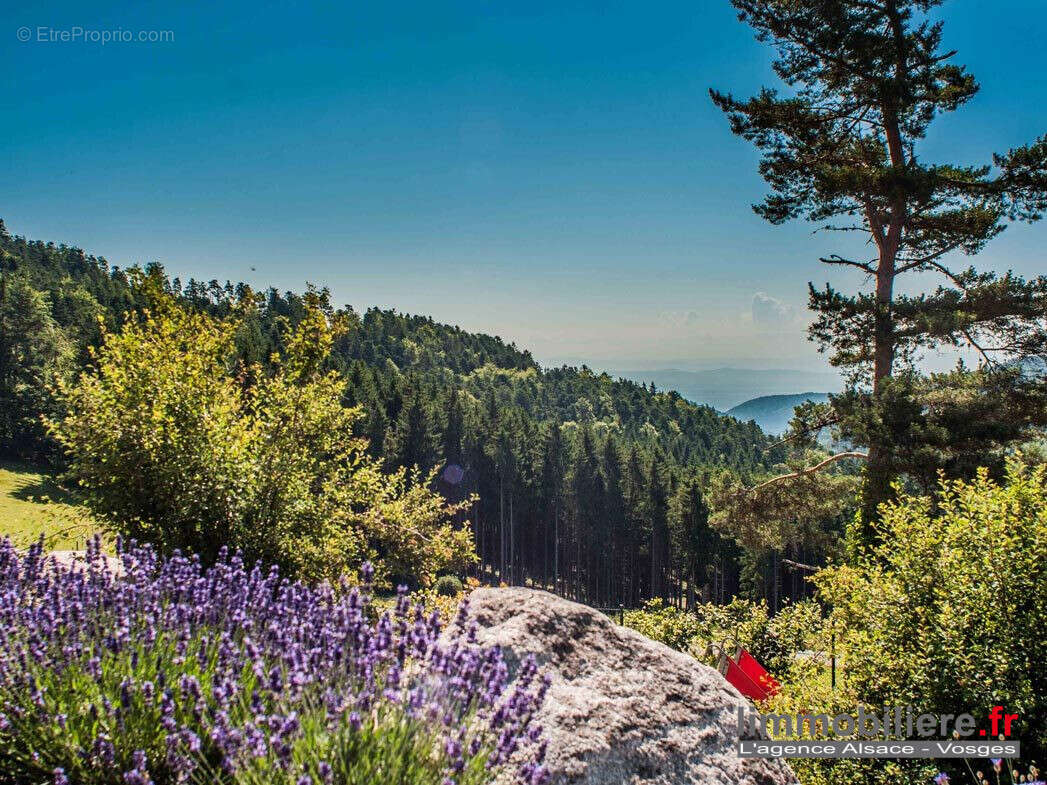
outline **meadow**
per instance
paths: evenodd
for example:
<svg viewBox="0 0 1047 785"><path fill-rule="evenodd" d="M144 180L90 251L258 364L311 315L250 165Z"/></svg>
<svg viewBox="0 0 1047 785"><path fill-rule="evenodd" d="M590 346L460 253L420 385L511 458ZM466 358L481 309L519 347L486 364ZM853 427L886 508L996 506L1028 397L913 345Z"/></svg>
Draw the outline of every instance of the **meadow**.
<svg viewBox="0 0 1047 785"><path fill-rule="evenodd" d="M62 486L54 473L45 468L12 461L0 461L0 537L10 537L15 546L26 547L43 536L49 549L62 550L82 549L92 534L98 530L97 522L74 494Z"/></svg>

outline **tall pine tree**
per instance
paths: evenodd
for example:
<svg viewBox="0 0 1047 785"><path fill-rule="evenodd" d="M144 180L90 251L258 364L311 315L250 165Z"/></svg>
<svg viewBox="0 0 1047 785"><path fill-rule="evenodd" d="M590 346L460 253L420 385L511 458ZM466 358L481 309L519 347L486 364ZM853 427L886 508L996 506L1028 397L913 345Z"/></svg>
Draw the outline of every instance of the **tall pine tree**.
<svg viewBox="0 0 1047 785"><path fill-rule="evenodd" d="M809 334L849 376L850 389L799 429L803 431L834 423L849 443L867 448L860 543L869 542L877 505L891 496L891 483L899 476L933 477L939 468L962 473L1024 437L1047 418L1043 380L1022 372L1025 358L1047 353L1047 279L954 268L950 261L957 253L975 255L1012 220L1037 221L1047 204L1047 137L997 156L984 166L932 162L923 155L922 142L933 120L966 104L979 90L974 79L942 45L942 25L927 16L941 0L731 0L744 19L776 50L775 71L788 87L787 95L766 88L748 101L712 90L712 101L728 115L732 130L764 152L759 169L772 191L754 210L774 225L800 217L828 229L865 235L872 253L828 254L822 263L861 271L872 286L852 292L810 285L810 305L816 316ZM923 376L914 369L922 351L965 346L982 359L978 370ZM899 294L904 277L907 291L919 287L919 274L934 274L941 283L936 289L915 294ZM782 475L783 482L810 474L812 466ZM777 492L773 483L762 488L764 495ZM838 457L857 457L857 449Z"/></svg>
<svg viewBox="0 0 1047 785"><path fill-rule="evenodd" d="M650 562L651 566L650 593L652 597L666 597L668 593L666 579L670 561L670 549L668 519L668 498L666 486L657 457L652 457L649 468L647 487L648 505L647 509L650 520Z"/></svg>

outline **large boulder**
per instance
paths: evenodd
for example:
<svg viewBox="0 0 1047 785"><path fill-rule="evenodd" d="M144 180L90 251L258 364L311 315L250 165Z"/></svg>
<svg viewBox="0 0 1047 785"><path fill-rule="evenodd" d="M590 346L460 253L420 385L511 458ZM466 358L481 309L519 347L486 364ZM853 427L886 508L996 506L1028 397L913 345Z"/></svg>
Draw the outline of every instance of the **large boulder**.
<svg viewBox="0 0 1047 785"><path fill-rule="evenodd" d="M80 550L55 550L46 553L46 556L51 558L60 566L76 570L87 569L87 552ZM118 557L103 554L102 559L107 569L115 576L122 576L125 572L123 564Z"/></svg>
<svg viewBox="0 0 1047 785"><path fill-rule="evenodd" d="M470 595L470 615L479 623L478 640L482 645L501 645L512 668L527 654L534 654L553 681L539 717L549 740L547 761L556 785L677 785L697 783L768 785L798 782L784 761L737 757L737 707L749 704L717 671L680 652L616 624L596 610L544 592L522 588L479 589Z"/></svg>

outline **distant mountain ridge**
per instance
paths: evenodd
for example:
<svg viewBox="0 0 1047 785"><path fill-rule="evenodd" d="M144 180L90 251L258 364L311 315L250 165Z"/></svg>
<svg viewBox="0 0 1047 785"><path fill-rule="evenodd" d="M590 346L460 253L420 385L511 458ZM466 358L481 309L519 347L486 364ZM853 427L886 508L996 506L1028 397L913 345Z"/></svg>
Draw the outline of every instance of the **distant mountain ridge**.
<svg viewBox="0 0 1047 785"><path fill-rule="evenodd" d="M717 369L694 371L667 369L644 371L608 371L612 375L645 384L654 383L659 390L675 390L692 402L709 405L720 411L726 411L759 397L783 395L795 395L802 390L821 390L833 392L843 389L839 375L833 372L782 369L774 370L761 370L725 367Z"/></svg>
<svg viewBox="0 0 1047 785"><path fill-rule="evenodd" d="M830 394L821 392L805 392L795 394L762 396L750 400L728 410L727 414L743 422L755 421L766 434L783 434L787 429L795 407L809 401L820 403L828 400Z"/></svg>

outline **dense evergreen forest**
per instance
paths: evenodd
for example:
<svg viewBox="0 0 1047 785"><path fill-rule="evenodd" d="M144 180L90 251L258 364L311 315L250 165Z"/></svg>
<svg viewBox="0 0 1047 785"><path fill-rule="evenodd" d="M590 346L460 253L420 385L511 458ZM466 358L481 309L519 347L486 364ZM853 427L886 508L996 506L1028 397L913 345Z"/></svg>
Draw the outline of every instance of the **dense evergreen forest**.
<svg viewBox="0 0 1047 785"><path fill-rule="evenodd" d="M421 317L373 308L361 313L332 307L327 291L317 292L326 308L349 319L351 328L335 347L330 361L348 380L346 405L363 407L359 436L368 438L370 451L390 468L417 466L450 500L476 499L460 523L472 527L481 561L476 573L483 581L539 585L602 607L635 606L656 595L681 603L700 595L722 601L736 594L767 598L773 606L804 591L800 576L782 567L781 553L744 549L709 526L704 492L713 473L727 467L749 476L758 477L783 460L783 451L752 422L743 423L665 391L580 368L541 368L528 353L495 337L471 333ZM90 362L90 347L98 342L101 322L116 330L127 313L143 305L126 272L78 249L12 237L0 222L0 390L4 411L0 445L7 456L61 462L37 421L50 405L47 383ZM303 295L271 289L258 293L243 284L174 280L164 280L185 306L221 317L248 300L254 305L237 341L241 368L267 361L305 311ZM786 557L816 563L822 556L818 537L790 545Z"/></svg>

